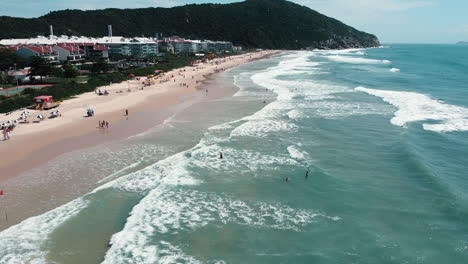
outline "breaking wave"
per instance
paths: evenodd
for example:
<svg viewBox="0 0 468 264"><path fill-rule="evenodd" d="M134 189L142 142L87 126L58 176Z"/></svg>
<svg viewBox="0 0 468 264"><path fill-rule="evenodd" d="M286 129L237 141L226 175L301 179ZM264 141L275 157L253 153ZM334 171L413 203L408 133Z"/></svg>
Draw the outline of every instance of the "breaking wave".
<svg viewBox="0 0 468 264"><path fill-rule="evenodd" d="M414 92L407 92L371 89L362 87L357 87L356 90L360 91L382 98L382 100L398 108L390 122L394 125L403 127L408 123L420 121L432 121L438 123L423 123L423 128L430 131L439 132L468 131L468 109L464 107L447 104L441 101L432 98L426 95Z"/></svg>

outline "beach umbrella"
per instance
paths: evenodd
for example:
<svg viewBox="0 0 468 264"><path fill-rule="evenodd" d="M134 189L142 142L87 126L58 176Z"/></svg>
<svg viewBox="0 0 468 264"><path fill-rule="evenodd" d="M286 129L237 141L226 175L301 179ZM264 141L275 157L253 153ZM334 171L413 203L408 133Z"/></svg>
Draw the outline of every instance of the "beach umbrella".
<svg viewBox="0 0 468 264"><path fill-rule="evenodd" d="M129 77L135 77L135 75L134 74L130 74Z"/></svg>
<svg viewBox="0 0 468 264"><path fill-rule="evenodd" d="M93 111L93 109L89 108L88 107L87 111Z"/></svg>

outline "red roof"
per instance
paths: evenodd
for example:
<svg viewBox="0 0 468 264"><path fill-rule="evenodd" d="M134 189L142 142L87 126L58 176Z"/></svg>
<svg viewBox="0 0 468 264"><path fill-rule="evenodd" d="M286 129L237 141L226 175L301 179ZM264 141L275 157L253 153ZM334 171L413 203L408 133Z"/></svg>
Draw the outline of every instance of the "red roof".
<svg viewBox="0 0 468 264"><path fill-rule="evenodd" d="M74 43L75 45L82 46L94 46L94 44L92 43Z"/></svg>
<svg viewBox="0 0 468 264"><path fill-rule="evenodd" d="M93 50L101 51L105 51L110 49L109 48L103 45L94 45L93 48Z"/></svg>
<svg viewBox="0 0 468 264"><path fill-rule="evenodd" d="M36 96L38 97L34 97L34 101L37 102L45 102L52 101L53 99L53 97L51 96Z"/></svg>
<svg viewBox="0 0 468 264"><path fill-rule="evenodd" d="M42 54L51 53L55 54L58 53L54 50L53 50L52 46L39 46L29 45L25 45L23 46L18 46L18 48L25 48L35 52L39 54ZM16 47L14 50L18 50Z"/></svg>
<svg viewBox="0 0 468 264"><path fill-rule="evenodd" d="M65 50L72 52L77 52L82 51L84 50L80 49L78 45L66 44L58 44L57 46Z"/></svg>

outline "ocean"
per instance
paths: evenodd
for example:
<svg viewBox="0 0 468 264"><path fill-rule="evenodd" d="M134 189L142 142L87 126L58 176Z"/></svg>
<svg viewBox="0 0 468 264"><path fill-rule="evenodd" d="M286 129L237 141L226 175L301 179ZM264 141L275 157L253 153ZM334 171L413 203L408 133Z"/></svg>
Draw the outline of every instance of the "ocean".
<svg viewBox="0 0 468 264"><path fill-rule="evenodd" d="M239 90L232 96L195 105L151 130L119 142L63 155L45 169L49 178L81 177L75 188L86 186L94 190L51 211L28 219L0 233L0 263L320 263L468 263L468 47L451 45L389 45L378 48L331 51L288 51L268 59L246 64L228 71L222 77L225 84L234 83Z"/></svg>

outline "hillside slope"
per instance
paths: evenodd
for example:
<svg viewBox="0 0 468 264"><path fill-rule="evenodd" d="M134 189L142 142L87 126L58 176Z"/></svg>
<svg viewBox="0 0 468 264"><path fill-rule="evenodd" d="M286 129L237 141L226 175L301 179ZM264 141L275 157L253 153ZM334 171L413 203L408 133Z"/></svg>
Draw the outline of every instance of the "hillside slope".
<svg viewBox="0 0 468 264"><path fill-rule="evenodd" d="M107 35L107 24L113 24L114 35L129 36L154 36L158 32L165 36L178 35L186 38L220 40L228 40L245 47L287 49L372 47L380 45L376 36L355 29L337 20L323 15L306 7L283 0L247 0L243 2L228 4L209 4L191 5L169 8L114 9L95 10L91 11L71 10L55 11L41 17L31 19L7 17L0 17L0 39L33 37L39 35L48 35L48 25L52 23L56 35L73 35L98 36Z"/></svg>

